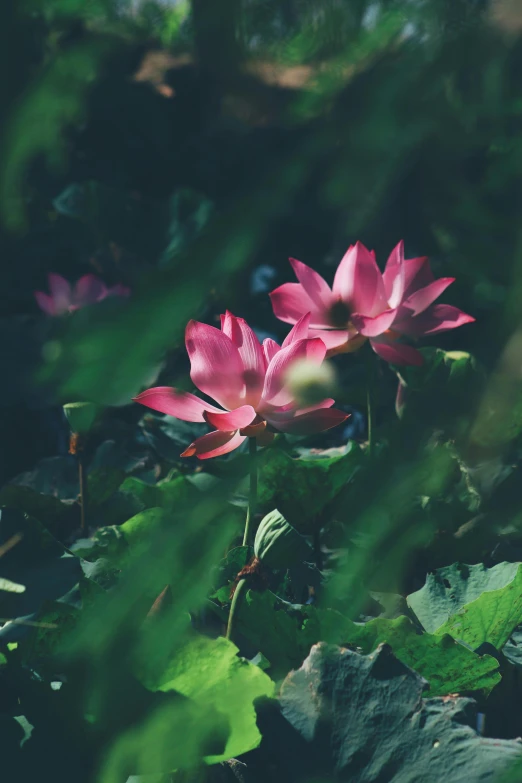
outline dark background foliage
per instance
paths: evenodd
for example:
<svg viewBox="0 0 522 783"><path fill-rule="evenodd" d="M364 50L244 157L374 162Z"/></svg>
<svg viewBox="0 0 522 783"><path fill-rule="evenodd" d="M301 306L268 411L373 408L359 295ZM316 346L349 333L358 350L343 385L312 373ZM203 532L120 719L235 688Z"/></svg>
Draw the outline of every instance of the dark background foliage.
<svg viewBox="0 0 522 783"><path fill-rule="evenodd" d="M515 7L466 0L418 2L243 2L206 3L45 2L3 3L1 27L6 40L2 109L2 294L3 368L2 419L8 462L3 469L5 479L56 450L56 418L48 407L57 397L86 396L120 404L143 384L146 369L179 343L187 317L214 318L226 305L265 332L283 334L285 328L274 320L265 290L290 278L287 258L291 255L317 267L328 279L348 244L358 239L375 248L382 264L396 241L404 238L408 255L429 254L437 273L457 277L448 299L477 316L477 325L443 337L443 346L470 350L491 368L518 318L520 170L520 48ZM85 319L75 335L50 335L34 302L33 290L44 288L49 270L73 279L90 271L133 287L132 302L116 335L111 312ZM34 386L44 355L53 391Z"/></svg>
<svg viewBox="0 0 522 783"><path fill-rule="evenodd" d="M49 697L57 641L43 633L21 645L19 679L7 690L37 728L23 760L13 752L13 769L24 782L42 765L55 770L57 780L95 781L107 748L118 748L103 783L126 781L132 723L172 707L171 726L198 725L196 758L214 753L215 723L184 703L136 679L137 661L186 642L184 623L192 609L192 624L212 638L223 629L204 597L229 594L230 581L251 552L237 550L212 571L241 529L245 503L243 455L201 465L178 455L195 434L192 425L148 415L130 402L133 395L155 382L190 387L182 330L191 317L215 324L226 308L248 320L261 336L284 337L287 328L273 317L267 291L292 278L288 257L295 257L319 270L329 282L348 245L358 240L375 249L381 268L394 245L404 238L407 257L429 255L436 275L457 278L443 298L475 316L477 323L424 341L425 367L400 371L408 393L400 422L395 412L396 372L379 362L375 388L376 451L367 461L364 352L336 358L340 405L353 415L347 425L313 440L280 440L260 462L260 511L277 507L312 545L317 568L273 577L270 587L280 598L310 602L308 621L319 623L307 587L319 585L318 568L329 576L318 604L343 613L343 623L377 614L384 595L409 594L423 587L427 573L460 561L473 564L522 561L520 526L522 232L522 7L517 0L39 0L4 0L0 4L2 79L0 87L0 367L0 508L0 543L23 527L25 548L8 553L9 579L28 582L24 616L37 607L38 619L77 632L59 671L69 686ZM78 536L77 480L62 403L88 399L105 408L86 448L92 541L78 543L81 561L62 548ZM129 299L110 299L61 319L48 318L36 306L34 290L46 290L49 271L73 280L88 272L131 288ZM520 733L515 644L486 709L491 736L510 739ZM277 616L296 644L280 650L270 613L262 636L282 660L297 666L317 638L284 610ZM165 584L172 586L167 621L143 637L137 629ZM259 651L259 627L245 628L240 651L248 657ZM212 768L205 780L242 780L241 772ZM273 739L268 728L258 755L264 776L273 774L263 754ZM99 609L83 626L76 615L101 596ZM403 623L394 630L401 643L416 631ZM3 614L16 616L18 595L10 595ZM84 701L92 702L92 728L85 732ZM513 722L504 720L511 681ZM23 726L5 725L17 744ZM55 722L48 734L43 717L51 710ZM45 528L61 542L50 547ZM40 675L30 667L36 650Z"/></svg>

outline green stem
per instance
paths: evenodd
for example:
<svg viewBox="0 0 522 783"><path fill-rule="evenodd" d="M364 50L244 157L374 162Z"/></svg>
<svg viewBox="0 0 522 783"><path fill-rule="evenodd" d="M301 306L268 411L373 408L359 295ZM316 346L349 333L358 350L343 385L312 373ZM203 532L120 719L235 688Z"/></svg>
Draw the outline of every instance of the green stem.
<svg viewBox="0 0 522 783"><path fill-rule="evenodd" d="M370 457L373 457L374 447L374 409L373 390L374 368L374 360L373 355L369 354L367 360L367 420L368 442L368 452Z"/></svg>
<svg viewBox="0 0 522 783"><path fill-rule="evenodd" d="M243 546L248 546L251 540L253 523L257 502L257 486L258 482L256 454L256 437L249 437L249 444L250 480L249 499L243 539Z"/></svg>
<svg viewBox="0 0 522 783"><path fill-rule="evenodd" d="M86 513L87 497L87 493L85 469L82 453L80 452L78 455L79 490L80 509L81 517L81 523L80 525L82 534L86 535L87 533Z"/></svg>
<svg viewBox="0 0 522 783"><path fill-rule="evenodd" d="M239 580L239 581L235 590L230 609L228 620L226 635L226 639L233 641L233 636L235 629L235 625L247 588L247 579L243 578Z"/></svg>

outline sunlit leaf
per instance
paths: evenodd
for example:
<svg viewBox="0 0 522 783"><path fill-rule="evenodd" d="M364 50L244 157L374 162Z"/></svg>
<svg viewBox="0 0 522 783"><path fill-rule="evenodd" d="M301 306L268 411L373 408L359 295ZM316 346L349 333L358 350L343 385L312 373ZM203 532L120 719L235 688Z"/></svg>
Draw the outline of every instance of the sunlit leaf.
<svg viewBox="0 0 522 783"><path fill-rule="evenodd" d="M192 636L182 648L174 652L164 671L158 676L149 676L145 670L142 676L148 687L166 692L175 690L189 697L202 706L213 707L227 716L231 732L223 754L213 755L206 760L212 763L230 758L257 747L261 739L256 723L253 701L262 696L273 696L274 685L270 678L259 668L237 657L237 647L225 638L209 639L203 636Z"/></svg>
<svg viewBox="0 0 522 783"><path fill-rule="evenodd" d="M487 694L500 680L497 661L491 656L480 657L448 636L420 634L408 617L393 619L376 618L364 623L356 623L336 611L309 606L285 604L268 591L261 593L248 591L244 608L240 613L238 627L272 664L274 675L281 676L301 664L313 644L322 641L360 649L364 653L370 653L383 643L389 644L399 660L416 671L428 681L432 696L465 691L484 690Z"/></svg>

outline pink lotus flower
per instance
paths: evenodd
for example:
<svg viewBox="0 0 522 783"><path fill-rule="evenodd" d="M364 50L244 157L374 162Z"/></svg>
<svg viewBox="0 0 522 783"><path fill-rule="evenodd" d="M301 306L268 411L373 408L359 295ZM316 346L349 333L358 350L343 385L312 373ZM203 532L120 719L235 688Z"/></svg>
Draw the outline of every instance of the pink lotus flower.
<svg viewBox="0 0 522 783"><path fill-rule="evenodd" d="M273 437L267 427L294 434L310 434L325 431L344 421L348 414L332 408L334 399L326 399L308 408L298 408L286 383L286 371L295 361L304 359L321 364L326 355L326 347L320 338L308 339L309 314L300 318L281 346L268 337L261 345L246 321L228 312L221 316L221 330L192 320L188 323L185 336L186 346L191 362L191 379L201 392L215 400L223 409L218 408L193 394L181 392L171 387L156 387L143 392L133 399L154 410L191 422L206 422L217 429L193 441L181 456L196 456L201 460L226 454L239 446L247 436L256 437L262 442L267 435Z"/></svg>
<svg viewBox="0 0 522 783"><path fill-rule="evenodd" d="M65 278L57 274L51 273L48 276L50 295L40 291L34 293L35 298L41 309L49 315L56 316L75 311L88 305L96 303L110 296L128 296L131 289L119 284L109 289L96 275L89 274L82 277L77 281L73 288Z"/></svg>
<svg viewBox="0 0 522 783"><path fill-rule="evenodd" d="M397 364L422 365L422 355L414 348L396 341L403 335L415 338L452 329L476 320L452 305L432 304L454 280L453 278L434 279L427 257L405 259L402 240L392 251L383 274L378 268L374 253L358 242L349 248L337 268L332 290L318 273L303 263L294 259L289 260L300 283L285 283L270 294L275 315L282 321L293 324L305 313L311 312L310 336L318 336L325 342L329 356L339 352L356 350L367 338L376 353L386 361Z"/></svg>

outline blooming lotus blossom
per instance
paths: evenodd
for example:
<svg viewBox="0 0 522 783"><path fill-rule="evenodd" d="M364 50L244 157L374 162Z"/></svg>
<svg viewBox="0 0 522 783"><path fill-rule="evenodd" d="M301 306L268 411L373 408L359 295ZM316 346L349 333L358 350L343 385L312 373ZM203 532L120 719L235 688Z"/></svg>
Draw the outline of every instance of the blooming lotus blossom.
<svg viewBox="0 0 522 783"><path fill-rule="evenodd" d="M340 352L356 350L367 338L375 352L388 363L418 365L423 363L422 354L414 348L397 341L402 336L417 338L453 329L476 320L454 306L434 303L455 278L434 279L427 257L405 259L402 240L393 250L382 274L376 262L375 254L359 242L349 248L339 265L331 288L317 272L298 260L289 259L299 282L283 284L270 294L275 315L282 321L293 324L305 313L311 313L310 336L319 336L324 342L330 355Z"/></svg>
<svg viewBox="0 0 522 783"><path fill-rule="evenodd" d="M72 312L88 305L96 303L110 296L126 296L130 295L130 289L120 284L109 289L102 280L91 274L81 277L73 287L65 278L57 274L51 273L48 276L49 294L39 291L34 292L35 298L41 309L49 315L58 316L68 312Z"/></svg>
<svg viewBox="0 0 522 783"><path fill-rule="evenodd" d="M221 316L221 329L191 320L186 327L185 341L191 364L191 379L199 390L223 407L219 408L192 394L183 392L170 387L156 387L143 392L133 399L154 410L191 422L206 422L216 429L195 440L180 456L196 456L201 460L226 454L239 447L246 437L256 437L262 443L266 436L273 437L267 427L294 434L312 434L327 430L344 421L348 416L343 412L332 408L334 399L325 399L307 408L299 407L293 398L286 381L286 374L294 362L305 359L321 365L327 350L321 338L308 339L309 313L300 318L281 346L268 337L262 345L244 319L238 318L228 312Z"/></svg>

